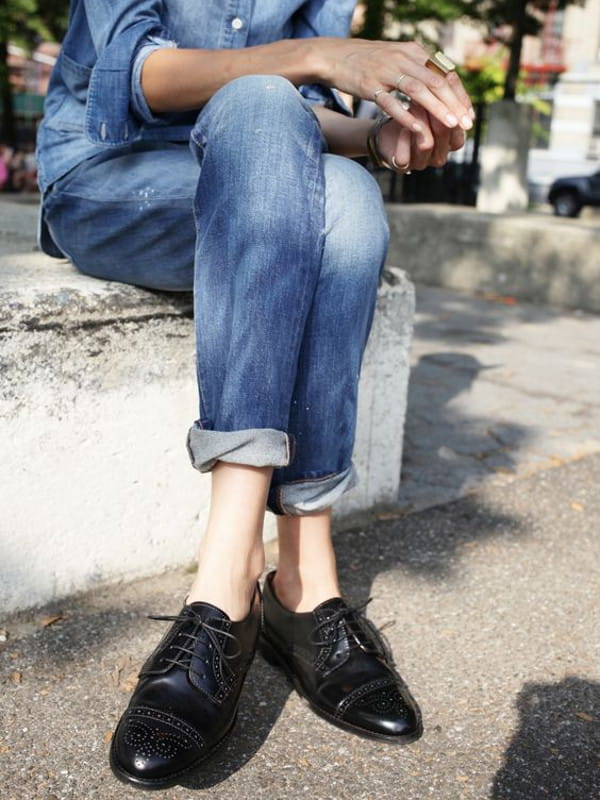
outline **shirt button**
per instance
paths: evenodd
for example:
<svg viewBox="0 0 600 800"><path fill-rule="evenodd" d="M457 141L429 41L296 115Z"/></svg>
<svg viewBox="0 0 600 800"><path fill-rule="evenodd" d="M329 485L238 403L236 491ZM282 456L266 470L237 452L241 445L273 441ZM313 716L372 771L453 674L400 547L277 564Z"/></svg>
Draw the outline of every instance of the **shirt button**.
<svg viewBox="0 0 600 800"><path fill-rule="evenodd" d="M238 17L236 17L232 20L231 25L231 26L235 31L239 30L243 27L244 23L242 19Z"/></svg>

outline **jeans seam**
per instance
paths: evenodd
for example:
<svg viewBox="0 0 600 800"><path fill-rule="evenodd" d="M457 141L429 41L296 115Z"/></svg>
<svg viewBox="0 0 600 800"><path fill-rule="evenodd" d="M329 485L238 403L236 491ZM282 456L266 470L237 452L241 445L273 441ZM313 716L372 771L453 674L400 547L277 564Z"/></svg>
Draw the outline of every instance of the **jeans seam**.
<svg viewBox="0 0 600 800"><path fill-rule="evenodd" d="M331 472L317 478L300 478L292 480L286 481L278 486L282 487L294 485L304 483L317 483L325 481L342 474L348 470L342 470L335 472Z"/></svg>
<svg viewBox="0 0 600 800"><path fill-rule="evenodd" d="M275 492L276 496L276 505L277 509L284 515L289 514L287 511L286 506L283 504L281 495L283 484L282 486L277 487Z"/></svg>

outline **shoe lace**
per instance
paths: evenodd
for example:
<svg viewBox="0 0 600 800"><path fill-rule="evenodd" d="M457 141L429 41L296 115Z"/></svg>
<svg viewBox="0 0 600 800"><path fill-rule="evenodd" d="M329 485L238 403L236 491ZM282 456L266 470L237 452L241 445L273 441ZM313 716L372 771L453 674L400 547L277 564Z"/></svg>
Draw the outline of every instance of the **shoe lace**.
<svg viewBox="0 0 600 800"><path fill-rule="evenodd" d="M180 644L177 640L168 648L176 652L175 657L163 659L168 663L187 669L191 667L192 658L194 657L206 664L210 664L210 659L202 656L196 651L196 646L204 632L209 641L209 648L213 649L220 658L225 669L232 675L233 671L228 662L240 656L242 649L236 636L220 628L210 624L210 620L218 622L216 618L204 619L195 613L192 608L192 613L188 615L149 615L148 619L178 623L191 623L191 627L187 630L181 630L178 637L185 637ZM219 639L219 635L236 644L236 650L229 654L225 652L224 646Z"/></svg>
<svg viewBox="0 0 600 800"><path fill-rule="evenodd" d="M366 653L379 655L386 654L386 649L381 639L379 631L362 613L373 599L369 598L363 603L356 606L345 606L340 608L316 625L311 634L310 642L315 646L329 646L338 642L343 639L347 639L348 648L359 648ZM365 625L370 635L365 631Z"/></svg>

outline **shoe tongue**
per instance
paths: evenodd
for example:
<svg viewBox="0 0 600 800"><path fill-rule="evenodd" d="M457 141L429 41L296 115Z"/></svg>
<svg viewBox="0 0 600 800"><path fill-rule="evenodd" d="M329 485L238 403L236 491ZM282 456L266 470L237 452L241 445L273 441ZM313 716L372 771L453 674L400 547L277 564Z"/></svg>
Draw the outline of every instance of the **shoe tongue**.
<svg viewBox="0 0 600 800"><path fill-rule="evenodd" d="M196 629L196 638L193 645L193 654L190 660L190 678L195 685L204 685L209 673L208 664L212 663L215 651L214 646L214 637L226 647L225 643L216 631L209 632L206 628ZM214 629L227 631L229 627L230 617L219 608L207 602L195 601L185 606L185 613L197 622L202 621Z"/></svg>
<svg viewBox="0 0 600 800"><path fill-rule="evenodd" d="M342 610L347 610L348 607L346 602L340 597L333 597L321 603L314 609L313 613L317 614L318 617L330 617Z"/></svg>
<svg viewBox="0 0 600 800"><path fill-rule="evenodd" d="M201 601L196 601L185 605L184 610L185 613L190 616L200 617L203 621L208 621L209 619L231 621L229 616L223 611L217 607L207 602Z"/></svg>

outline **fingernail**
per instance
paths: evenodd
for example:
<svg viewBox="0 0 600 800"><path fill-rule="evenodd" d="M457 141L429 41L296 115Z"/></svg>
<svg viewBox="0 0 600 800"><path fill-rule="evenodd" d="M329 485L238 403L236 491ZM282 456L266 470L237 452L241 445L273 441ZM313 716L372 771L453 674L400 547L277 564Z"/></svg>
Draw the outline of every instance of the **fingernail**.
<svg viewBox="0 0 600 800"><path fill-rule="evenodd" d="M458 118L452 114L448 114L447 116L446 114L446 120L449 125L455 128L458 124Z"/></svg>
<svg viewBox="0 0 600 800"><path fill-rule="evenodd" d="M470 116L472 120L475 120L476 116L476 113L474 109L470 107L469 112Z"/></svg>
<svg viewBox="0 0 600 800"><path fill-rule="evenodd" d="M461 123L463 128L469 129L472 128L473 123L471 117L468 115L464 115L461 119Z"/></svg>

